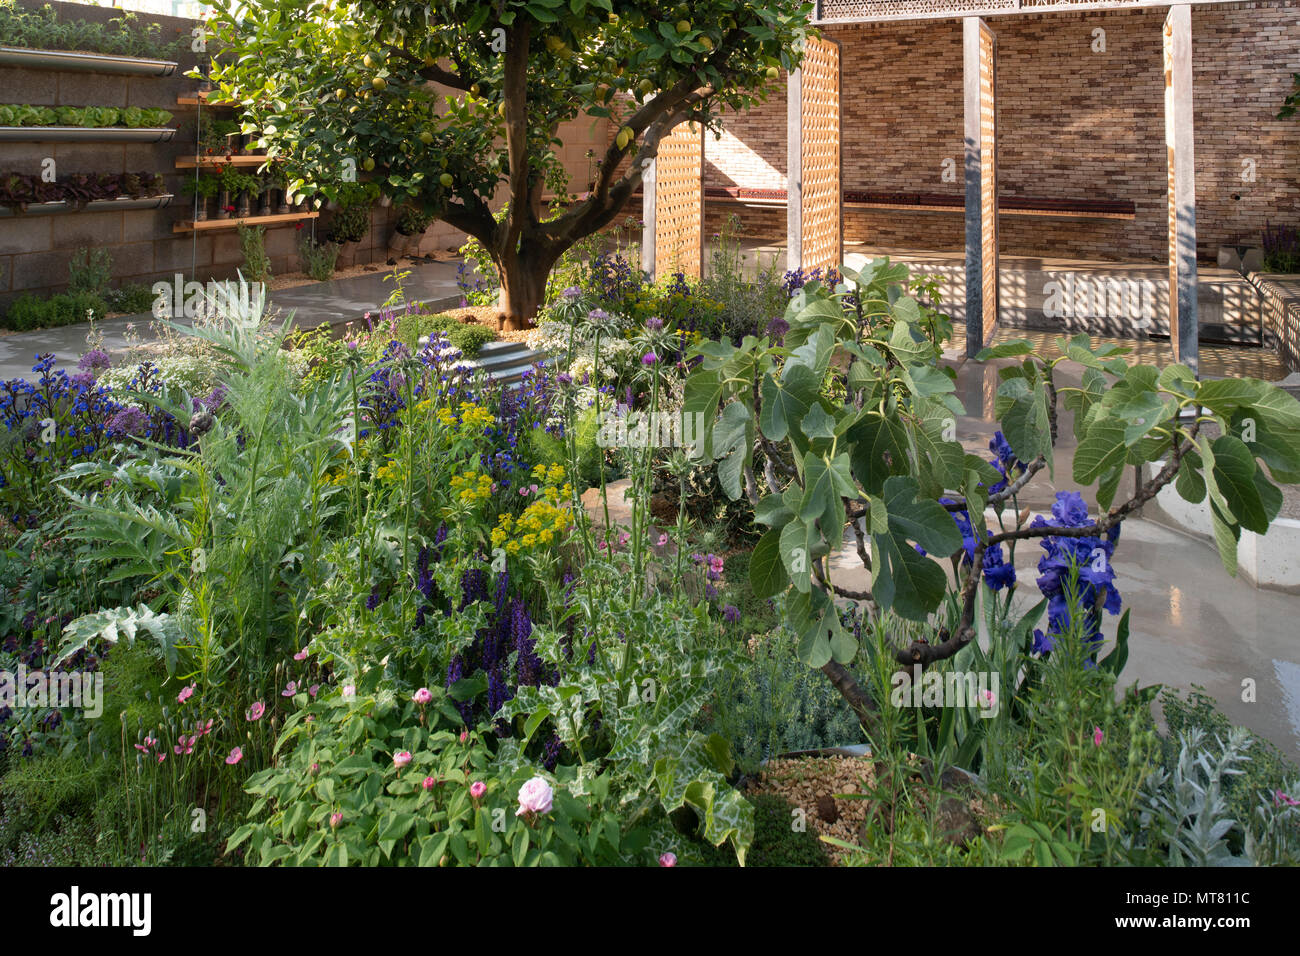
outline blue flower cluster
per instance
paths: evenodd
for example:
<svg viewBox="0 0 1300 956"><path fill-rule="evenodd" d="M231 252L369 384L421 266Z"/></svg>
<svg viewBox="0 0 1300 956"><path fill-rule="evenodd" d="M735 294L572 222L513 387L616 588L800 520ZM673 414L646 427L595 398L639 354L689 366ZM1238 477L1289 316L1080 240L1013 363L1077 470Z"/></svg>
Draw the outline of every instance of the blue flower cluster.
<svg viewBox="0 0 1300 956"><path fill-rule="evenodd" d="M1049 600L1047 633L1035 629L1032 651L1036 653L1048 653L1071 625L1069 593L1073 576L1077 574L1076 605L1083 618L1082 622L1085 639L1094 646L1100 644L1101 607L1112 614L1118 614L1123 603L1114 582L1112 559L1120 530L1117 524L1103 535L1086 535L1073 537L1047 536L1040 541L1045 553L1039 560L1037 586ZM1037 516L1029 527L1035 528L1087 528L1097 523L1088 516L1088 506L1077 491L1057 492L1051 517Z"/></svg>
<svg viewBox="0 0 1300 956"><path fill-rule="evenodd" d="M109 355L95 348L82 357L75 375L54 367L55 357L52 353L38 354L32 368L35 380L17 379L0 382L0 422L11 437L0 463L0 486L6 510L17 523L30 523L31 517L13 513L38 493L38 484L73 464L91 457L114 440L130 437L148 438L161 443L187 447L190 440L186 428L161 410L149 410L117 401L108 388L97 383L97 372L110 366ZM145 362L126 387L147 394L159 394L163 387L156 368Z"/></svg>
<svg viewBox="0 0 1300 956"><path fill-rule="evenodd" d="M559 674L548 669L537 653L532 624L525 602L511 593L509 571L496 574L496 585L489 600L487 574L480 569L468 569L462 574L460 612L476 601L488 601L490 605L486 624L477 631L473 642L453 658L449 665L446 680L448 687L466 675L481 671L487 677L487 697L481 717L494 714L515 696L519 687L557 683ZM475 702L471 700L457 705L465 724L472 726L476 716ZM510 728L506 722L498 721L495 729L499 736L509 736Z"/></svg>

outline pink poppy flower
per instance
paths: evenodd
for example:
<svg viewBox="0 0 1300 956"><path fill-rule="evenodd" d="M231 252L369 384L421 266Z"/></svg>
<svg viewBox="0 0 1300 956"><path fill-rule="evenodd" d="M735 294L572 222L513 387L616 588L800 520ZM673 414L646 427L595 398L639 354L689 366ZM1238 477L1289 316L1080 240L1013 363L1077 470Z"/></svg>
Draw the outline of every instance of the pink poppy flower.
<svg viewBox="0 0 1300 956"><path fill-rule="evenodd" d="M308 692L311 698L315 698L319 690L320 684L313 684L308 688Z"/></svg>
<svg viewBox="0 0 1300 956"><path fill-rule="evenodd" d="M292 656L295 661L301 661L305 660L308 656L308 650L305 648Z"/></svg>
<svg viewBox="0 0 1300 956"><path fill-rule="evenodd" d="M657 543L659 547L663 547L667 545L669 540L669 536L665 533L661 533L657 539Z"/></svg>
<svg viewBox="0 0 1300 956"><path fill-rule="evenodd" d="M236 746L231 751L229 755L225 760L226 764L231 765L238 764L243 758L242 748Z"/></svg>
<svg viewBox="0 0 1300 956"><path fill-rule="evenodd" d="M1098 726L1094 727L1093 741L1094 745L1100 747L1103 741L1104 735L1102 729Z"/></svg>
<svg viewBox="0 0 1300 956"><path fill-rule="evenodd" d="M265 705L259 701L254 703L247 709L245 717L247 722L254 722L260 719L265 713Z"/></svg>
<svg viewBox="0 0 1300 956"><path fill-rule="evenodd" d="M196 688L196 684L191 684L180 691L177 698L178 703L184 704L195 692Z"/></svg>
<svg viewBox="0 0 1300 956"><path fill-rule="evenodd" d="M1289 796L1280 790L1275 790L1275 805L1280 806L1284 805L1293 807L1300 806L1300 801Z"/></svg>

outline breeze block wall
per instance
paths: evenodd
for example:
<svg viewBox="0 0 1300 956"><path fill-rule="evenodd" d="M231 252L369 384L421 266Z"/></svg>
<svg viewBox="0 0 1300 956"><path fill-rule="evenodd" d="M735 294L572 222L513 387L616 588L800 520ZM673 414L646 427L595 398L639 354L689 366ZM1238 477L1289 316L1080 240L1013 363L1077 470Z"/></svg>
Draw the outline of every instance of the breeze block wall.
<svg viewBox="0 0 1300 956"><path fill-rule="evenodd" d="M1166 235L1166 185L1161 32L1166 9L1001 16L988 19L998 38L999 161L1001 195L1037 198L1127 200L1136 206L1133 220L1074 219L1001 215L999 226L1003 254L1164 262ZM1257 245L1265 223L1300 221L1300 120L1274 118L1300 66L1300 2L1264 2L1192 7L1198 252L1211 261L1221 245ZM843 44L843 153L844 189L963 195L961 22L957 20L827 26L823 32ZM778 95L747 113L727 117L723 140L708 139L706 187L785 188L786 97ZM845 218L845 241L906 250L958 251L965 245L961 213L848 209ZM750 235L784 236L784 211L711 201L708 229L731 211L739 212Z"/></svg>

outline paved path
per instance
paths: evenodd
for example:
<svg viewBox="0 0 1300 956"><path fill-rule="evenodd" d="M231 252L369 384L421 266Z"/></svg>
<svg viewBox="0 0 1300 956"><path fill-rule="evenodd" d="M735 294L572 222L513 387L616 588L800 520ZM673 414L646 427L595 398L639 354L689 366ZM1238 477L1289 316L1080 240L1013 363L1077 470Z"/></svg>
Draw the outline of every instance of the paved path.
<svg viewBox="0 0 1300 956"><path fill-rule="evenodd" d="M378 272L275 291L270 295L272 308L293 314L298 326L311 328L326 322L335 325L361 319L366 311L376 311L394 290L393 282L384 280L393 270L385 268ZM55 352L58 366L71 368L86 349L87 325L76 325L0 336L0 380L29 377L37 353ZM413 301L431 302L443 308L460 304L460 292L456 283L457 260L411 265L411 273L404 282L407 298ZM137 334L147 336L151 315L117 317L98 324L106 347L112 354L126 349L126 327L134 322Z"/></svg>

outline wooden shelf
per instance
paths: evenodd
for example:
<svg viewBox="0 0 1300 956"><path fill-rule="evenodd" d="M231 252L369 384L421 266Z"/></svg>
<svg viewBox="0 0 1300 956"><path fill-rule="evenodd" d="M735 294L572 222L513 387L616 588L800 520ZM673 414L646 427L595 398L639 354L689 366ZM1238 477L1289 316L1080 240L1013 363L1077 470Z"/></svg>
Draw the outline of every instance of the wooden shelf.
<svg viewBox="0 0 1300 956"><path fill-rule="evenodd" d="M211 92L200 92L195 94L178 96L176 101L179 106L196 106L203 105L216 108L233 107L240 105L235 101L211 100Z"/></svg>
<svg viewBox="0 0 1300 956"><path fill-rule="evenodd" d="M308 212L294 212L286 214L275 214L267 216L252 216L244 218L212 219L199 221L185 220L174 223L173 232L184 233L226 229L233 229L242 224L250 226L280 224L318 218L320 214L317 210Z"/></svg>
<svg viewBox="0 0 1300 956"><path fill-rule="evenodd" d="M221 168L228 165L237 167L258 166L268 162L270 158L265 155L236 155L229 157L221 156L187 157L180 157L175 160L175 168L180 169L193 169L197 167L208 168Z"/></svg>

